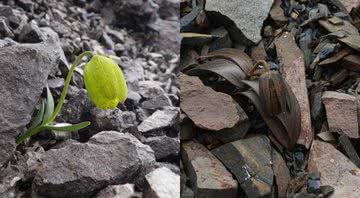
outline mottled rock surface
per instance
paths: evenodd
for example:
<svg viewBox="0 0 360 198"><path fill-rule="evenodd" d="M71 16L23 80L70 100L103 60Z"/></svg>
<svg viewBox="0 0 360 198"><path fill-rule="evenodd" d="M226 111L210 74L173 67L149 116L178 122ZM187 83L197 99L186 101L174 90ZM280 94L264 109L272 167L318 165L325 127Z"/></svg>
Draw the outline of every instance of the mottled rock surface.
<svg viewBox="0 0 360 198"><path fill-rule="evenodd" d="M356 198L360 193L360 169L355 165L344 155L333 146L331 144L317 140L314 140L313 144L310 152L308 170L310 171L315 170L319 170L320 174L321 185L329 185L335 188L335 192L329 197L336 198L340 197L345 198Z"/></svg>
<svg viewBox="0 0 360 198"><path fill-rule="evenodd" d="M165 167L160 168L156 169L145 176L147 184L150 188L145 192L144 197L159 198L169 198L167 197L176 198L180 198L180 176L174 173L169 169Z"/></svg>
<svg viewBox="0 0 360 198"><path fill-rule="evenodd" d="M249 40L254 43L258 43L261 39L261 31L263 24L264 20L268 17L268 14L273 3L273 0L229 0L224 3L223 1L213 0L206 1L206 5L205 9L208 11L214 11L219 12L232 20L244 35Z"/></svg>
<svg viewBox="0 0 360 198"><path fill-rule="evenodd" d="M325 106L329 130L333 132L337 132L341 134L343 133L352 138L360 138L359 129L358 119L357 104L356 97L348 94L331 91L325 91L322 97L322 100Z"/></svg>
<svg viewBox="0 0 360 198"><path fill-rule="evenodd" d="M136 193L135 194L134 184L124 184L122 185L111 185L105 188L98 193L95 197L96 198L129 198L133 197Z"/></svg>
<svg viewBox="0 0 360 198"><path fill-rule="evenodd" d="M141 143L141 142L131 135L121 133L114 131L107 131L96 134L86 143L74 143L55 150L48 150L42 159L43 163L42 167L36 174L33 185L33 195L52 197L88 197L94 194L96 191L109 185L114 185L135 180L144 169L155 161L154 154L150 147Z"/></svg>
<svg viewBox="0 0 360 198"><path fill-rule="evenodd" d="M173 157L177 158L180 148L180 141L177 139L166 136L158 136L156 137L150 137L145 140L144 143L148 145L154 150L156 159L159 160L170 157Z"/></svg>
<svg viewBox="0 0 360 198"><path fill-rule="evenodd" d="M155 112L149 117L145 120L138 126L138 130L143 133L149 132L155 130L161 129L166 127L170 127L172 125L177 121L178 111L176 110L158 110Z"/></svg>

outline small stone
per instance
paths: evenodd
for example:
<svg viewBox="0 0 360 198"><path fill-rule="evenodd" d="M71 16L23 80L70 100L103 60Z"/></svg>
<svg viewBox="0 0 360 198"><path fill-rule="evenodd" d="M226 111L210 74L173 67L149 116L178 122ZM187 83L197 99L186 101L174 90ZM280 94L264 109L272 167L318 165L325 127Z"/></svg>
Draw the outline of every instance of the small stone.
<svg viewBox="0 0 360 198"><path fill-rule="evenodd" d="M178 111L174 110L157 110L149 117L145 120L138 126L138 130L143 133L146 133L155 130L161 129L166 127L170 127L176 123L178 115Z"/></svg>
<svg viewBox="0 0 360 198"><path fill-rule="evenodd" d="M50 89L61 88L65 85L65 80L62 78L51 78L53 79L48 79L48 81L47 82Z"/></svg>
<svg viewBox="0 0 360 198"><path fill-rule="evenodd" d="M234 180L231 174L215 156L202 145L194 141L188 141L182 143L181 153L185 171L190 179L190 182L194 191L195 197L200 197L215 198L222 197L233 198L237 197L238 184L236 180Z"/></svg>
<svg viewBox="0 0 360 198"><path fill-rule="evenodd" d="M169 169L165 167L160 168L156 169L145 176L147 184L148 184L149 188L144 194L144 197L159 198L180 198L180 176L174 173Z"/></svg>
<svg viewBox="0 0 360 198"><path fill-rule="evenodd" d="M154 150L156 159L157 161L161 161L167 158L171 157L175 157L176 158L178 156L180 148L180 144L179 140L165 136L159 136L155 137L150 137L146 139L143 143L148 145Z"/></svg>
<svg viewBox="0 0 360 198"><path fill-rule="evenodd" d="M343 133L352 138L360 138L359 129L357 109L357 104L356 97L351 95L332 91L325 91L322 97L322 100L325 106L329 130L333 132L337 132L341 134Z"/></svg>
<svg viewBox="0 0 360 198"><path fill-rule="evenodd" d="M140 81L139 84L139 93L145 98L152 98L160 95L165 93L164 89L160 86L162 86L162 83L158 81L152 81L148 80L150 81Z"/></svg>
<svg viewBox="0 0 360 198"><path fill-rule="evenodd" d="M229 143L216 148L211 151L216 157L220 159L223 163L235 176L241 187L245 192L248 197L265 197L270 195L273 183L273 178L274 174L271 165L271 149L270 140L264 135L259 135Z"/></svg>
<svg viewBox="0 0 360 198"><path fill-rule="evenodd" d="M96 198L130 198L134 196L135 194L135 188L134 184L131 184L127 183L129 184L117 185L112 185L108 186L99 192L95 197Z"/></svg>
<svg viewBox="0 0 360 198"><path fill-rule="evenodd" d="M298 47L294 37L293 33L286 32L275 40L276 49L279 59L281 66L282 71L282 75L287 82L291 88L297 99L300 107L301 117L301 130L299 138L297 143L303 145L307 148L309 148L314 137L314 133L312 129L311 123L309 102L307 89L306 84L305 67L304 56L302 51Z"/></svg>
<svg viewBox="0 0 360 198"><path fill-rule="evenodd" d="M77 197L81 198L85 197L89 197L99 190L109 185L115 185L127 182L131 182L136 180L148 166L153 166L155 159L154 154L150 147L143 144L133 136L114 131L104 131L95 135L86 143L74 143L58 149L47 151L42 158L42 167L37 173L34 179L32 187L32 196L37 197Z"/></svg>
<svg viewBox="0 0 360 198"><path fill-rule="evenodd" d="M160 95L155 97L149 100L143 102L142 104L143 108L152 110L156 110L161 108L164 107L168 106L172 106L172 103L168 96L166 94L162 94Z"/></svg>
<svg viewBox="0 0 360 198"><path fill-rule="evenodd" d="M14 34L13 33L8 25L7 20L5 17L0 17L0 38L8 37L10 38L14 38Z"/></svg>
<svg viewBox="0 0 360 198"><path fill-rule="evenodd" d="M215 0L207 0L205 8L208 11L213 11L220 12L221 14L226 16L232 20L240 30L239 34L243 34L247 39L256 44L261 40L261 30L264 22L268 15L273 3L273 0L228 0L225 4L221 1ZM237 38L236 40L242 41Z"/></svg>
<svg viewBox="0 0 360 198"><path fill-rule="evenodd" d="M38 43L44 40L43 35L37 24L33 19L31 22L24 26L21 32L20 33L19 37L19 41L27 43Z"/></svg>
<svg viewBox="0 0 360 198"><path fill-rule="evenodd" d="M218 131L222 129L234 127L240 120L239 107L232 97L228 95L223 93L217 92L210 88L205 86L198 77L194 77L183 74L180 74L181 92L181 97L180 104L181 108L190 119L199 127L204 129Z"/></svg>
<svg viewBox="0 0 360 198"><path fill-rule="evenodd" d="M352 71L359 72L360 70L360 56L355 54L350 54L352 55L349 55L343 58L343 61L342 59L341 65L345 68Z"/></svg>
<svg viewBox="0 0 360 198"><path fill-rule="evenodd" d="M137 122L135 113L130 111L123 111L117 108L115 109L103 110L98 108L94 108L90 111L96 125L97 130L116 130L121 132L126 129L129 128L136 126Z"/></svg>
<svg viewBox="0 0 360 198"><path fill-rule="evenodd" d="M355 165L344 155L333 146L329 143L323 142L318 140L314 140L310 152L308 168L309 172L316 170L320 172L320 178L322 186L327 185L334 187L335 189L334 193L329 197L338 198L336 197L349 198L353 198L357 197L360 193L360 169Z"/></svg>
<svg viewBox="0 0 360 198"><path fill-rule="evenodd" d="M282 0L275 0L275 1L270 11L270 16L277 24L278 25L282 25L286 24L288 20L286 16L284 15L284 11L281 7Z"/></svg>
<svg viewBox="0 0 360 198"><path fill-rule="evenodd" d="M347 12L349 13L353 10L352 9L358 8L360 5L360 1L358 0L339 0L340 3L345 7Z"/></svg>

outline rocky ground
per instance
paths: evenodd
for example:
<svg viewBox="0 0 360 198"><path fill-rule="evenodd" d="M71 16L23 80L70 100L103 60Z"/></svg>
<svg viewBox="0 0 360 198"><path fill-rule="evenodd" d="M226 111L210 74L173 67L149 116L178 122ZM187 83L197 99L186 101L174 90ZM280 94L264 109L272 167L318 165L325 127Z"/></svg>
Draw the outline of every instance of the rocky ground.
<svg viewBox="0 0 360 198"><path fill-rule="evenodd" d="M180 66L181 98L181 197L293 197L300 198L333 197L355 198L360 196L360 157L359 127L360 51L360 4L358 0L233 0L226 1L207 0L184 0L181 4L181 32L182 37Z"/></svg>
<svg viewBox="0 0 360 198"><path fill-rule="evenodd" d="M174 197L179 196L179 128L177 121L179 114L179 83L177 78L179 55L179 18L178 14L179 4L177 0L141 0L129 1L101 0L68 0L64 1L46 0L5 0L0 2L0 155L0 197L107 197ZM83 121L92 121L91 127L72 133L49 131L38 134L19 146L15 146L15 138L26 129L39 103L41 96L45 96L44 87L48 84L56 103L64 85L64 80L75 57L86 50L111 56L122 68L129 88L128 99L114 110L102 110L95 107L88 99L83 79L83 64L76 68L62 112L56 119L56 123L77 123Z"/></svg>

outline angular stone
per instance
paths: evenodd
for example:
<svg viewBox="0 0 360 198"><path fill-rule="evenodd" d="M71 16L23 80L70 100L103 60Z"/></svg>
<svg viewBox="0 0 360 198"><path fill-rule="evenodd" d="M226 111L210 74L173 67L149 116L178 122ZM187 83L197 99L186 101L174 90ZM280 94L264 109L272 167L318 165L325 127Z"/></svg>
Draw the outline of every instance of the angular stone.
<svg viewBox="0 0 360 198"><path fill-rule="evenodd" d="M276 23L280 25L285 24L286 24L288 20L286 16L284 14L284 10L280 7L282 2L281 0L275 0L275 1L270 11L270 16Z"/></svg>
<svg viewBox="0 0 360 198"><path fill-rule="evenodd" d="M136 115L134 112L128 111L123 111L119 109L115 109L103 110L98 108L94 108L91 110L91 114L94 120L95 125L98 130L113 130L122 131L129 128L134 127L137 125Z"/></svg>
<svg viewBox="0 0 360 198"><path fill-rule="evenodd" d="M159 198L169 198L167 197L176 198L180 198L180 176L174 173L169 169L165 167L160 168L156 169L145 176L147 184L150 188L144 193L144 197Z"/></svg>
<svg viewBox="0 0 360 198"><path fill-rule="evenodd" d="M272 166L275 177L275 180L277 185L278 193L278 197L281 198L285 198L287 194L287 191L289 183L291 179L290 172L286 164L286 163L280 153L274 149L272 151L272 162L273 162Z"/></svg>
<svg viewBox="0 0 360 198"><path fill-rule="evenodd" d="M19 41L27 43L36 43L40 42L44 40L44 36L39 28L37 24L33 19L32 21L25 25L20 33L19 37Z"/></svg>
<svg viewBox="0 0 360 198"><path fill-rule="evenodd" d="M340 3L341 1L341 3L346 9L349 14L353 8L356 8L360 6L360 1L358 0L339 0Z"/></svg>
<svg viewBox="0 0 360 198"><path fill-rule="evenodd" d="M190 179L191 184L194 191L195 197L200 197L215 198L222 197L233 198L237 197L238 182L234 180L232 176L215 156L202 145L194 141L182 142L181 154L184 166L186 172Z"/></svg>
<svg viewBox="0 0 360 198"><path fill-rule="evenodd" d="M318 170L320 173L321 186L329 185L335 188L334 192L329 198L357 198L360 193L360 169L355 165L344 155L339 151L332 145L328 143L317 140L314 140L310 153L309 160L308 169L310 173L313 170Z"/></svg>
<svg viewBox="0 0 360 198"><path fill-rule="evenodd" d="M111 185L105 188L98 193L94 198L129 198L133 197L136 193L134 188L135 188L134 184L131 184L127 183L129 184L117 185Z"/></svg>
<svg viewBox="0 0 360 198"><path fill-rule="evenodd" d="M160 95L155 97L149 100L143 102L142 104L143 108L148 109L155 110L164 107L168 106L172 106L171 100L169 98L166 94L162 94Z"/></svg>
<svg viewBox="0 0 360 198"><path fill-rule="evenodd" d="M14 35L9 26L7 22L7 19L4 17L0 17L0 38L9 37L9 38L13 38L14 36Z"/></svg>
<svg viewBox="0 0 360 198"><path fill-rule="evenodd" d="M223 145L212 150L212 153L223 162L223 163L235 176L241 187L245 192L248 197L265 197L270 195L271 193L273 182L273 171L271 165L271 151L270 140L264 135L259 136L254 136L249 138L243 139Z"/></svg>
<svg viewBox="0 0 360 198"><path fill-rule="evenodd" d="M342 66L347 69L352 71L359 72L360 70L360 56L355 54L351 54L353 55L349 55L345 57L344 58L341 63Z"/></svg>
<svg viewBox="0 0 360 198"><path fill-rule="evenodd" d="M307 148L309 148L313 139L314 135L311 124L310 111L307 89L306 84L305 68L304 57L303 53L298 47L295 41L293 33L286 32L276 39L275 43L277 54L279 58L281 65L282 76L287 82L291 88L295 95L297 99L300 106L301 116L301 132L297 143L303 145Z"/></svg>
<svg viewBox="0 0 360 198"><path fill-rule="evenodd" d="M180 74L181 92L181 97L180 104L181 108L190 119L199 127L204 129L218 131L222 129L234 127L240 120L239 108L237 104L232 97L228 95L223 93L217 92L210 88L205 86L198 77L194 77L183 74Z"/></svg>
<svg viewBox="0 0 360 198"><path fill-rule="evenodd" d="M325 106L329 130L333 132L343 133L352 138L360 138L358 121L357 104L356 97L348 94L331 91L325 91L322 97L322 100Z"/></svg>
<svg viewBox="0 0 360 198"><path fill-rule="evenodd" d="M143 144L133 136L114 131L105 131L95 135L86 143L74 143L58 149L48 151L43 155L42 162L42 166L37 173L34 179L32 188L34 197L79 197L79 198L92 196L97 191L109 185L115 185L127 182L133 182L147 167L152 165L155 161L154 154L150 147Z"/></svg>
<svg viewBox="0 0 360 198"><path fill-rule="evenodd" d="M161 160L165 158L178 156L180 148L180 141L176 139L168 137L169 136L158 136L156 137L150 137L145 140L144 143L145 144L149 145L154 151L155 153L156 160Z"/></svg>
<svg viewBox="0 0 360 198"><path fill-rule="evenodd" d="M37 103L45 85L50 72L58 63L60 59L60 55L61 48L49 43L43 43L41 44L23 44L0 48L0 102L0 166L5 162L12 153L15 148L15 138L31 120L31 115Z"/></svg>
<svg viewBox="0 0 360 198"><path fill-rule="evenodd" d="M149 117L145 120L138 126L138 130L143 133L146 133L155 130L161 129L167 127L169 127L176 123L178 115L178 111L176 110L158 110L155 112Z"/></svg>
<svg viewBox="0 0 360 198"><path fill-rule="evenodd" d="M253 43L258 43L261 39L261 31L264 21L268 16L271 6L272 8L273 0L229 0L224 3L223 1L213 0L207 0L205 8L208 11L214 11L219 12L232 20L240 30L243 35Z"/></svg>

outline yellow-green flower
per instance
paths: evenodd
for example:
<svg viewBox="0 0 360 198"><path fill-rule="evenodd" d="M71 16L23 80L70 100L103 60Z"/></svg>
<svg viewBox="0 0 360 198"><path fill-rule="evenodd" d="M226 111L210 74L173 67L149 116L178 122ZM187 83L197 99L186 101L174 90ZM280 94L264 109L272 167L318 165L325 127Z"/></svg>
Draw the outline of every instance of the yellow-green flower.
<svg viewBox="0 0 360 198"><path fill-rule="evenodd" d="M85 66L84 74L85 84L90 100L98 107L104 109L109 109L117 107L118 103L122 103L126 100L127 96L127 87L125 79L123 74L121 70L117 64L111 59L104 56L98 55L94 55L91 59Z"/></svg>

